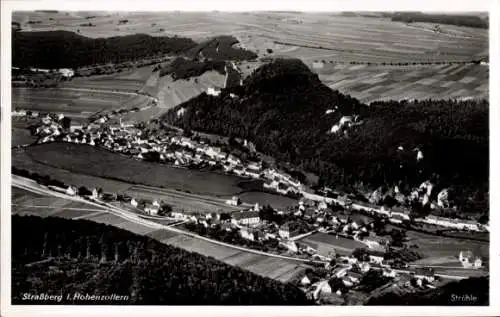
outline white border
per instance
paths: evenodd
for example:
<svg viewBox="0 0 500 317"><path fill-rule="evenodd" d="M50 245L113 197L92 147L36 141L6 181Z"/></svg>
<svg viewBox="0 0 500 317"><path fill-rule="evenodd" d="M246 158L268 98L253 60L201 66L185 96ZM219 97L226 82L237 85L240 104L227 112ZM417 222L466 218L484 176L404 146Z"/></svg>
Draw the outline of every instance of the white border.
<svg viewBox="0 0 500 317"><path fill-rule="evenodd" d="M496 268L500 268L498 242L498 232L491 230L490 247L490 307L406 307L402 306L370 307L356 306L334 307L323 306L317 307L209 307L121 306L10 306L10 220L10 168L11 164L10 81L11 54L10 47L10 30L11 12L17 10L51 9L73 11L97 11L101 10L122 11L125 7L127 11L169 11L173 10L188 11L262 11L266 10L299 11L434 11L441 12L490 11L490 17L490 175L490 194L495 192L500 174L499 166L494 162L500 162L500 156L494 144L500 139L498 124L500 117L499 108L499 52L500 26L499 22L500 2L495 0L449 0L410 0L400 1L340 0L318 1L314 0L300 1L293 0L283 1L258 0L246 1L195 0L173 1L118 1L114 0L100 1L95 0L81 1L22 1L0 0L1 6L1 107L1 122L2 150L0 175L2 182L0 199L1 203L1 292L1 316L73 316L88 315L93 316L126 315L135 316L139 314L151 315L190 316L204 315L209 316L260 316L264 315L283 316L329 316L336 315L357 316L420 316L428 314L456 316L489 315L500 315L500 304L494 299L500 299L498 273ZM496 228L499 222L496 210L500 205L500 200L494 194L490 196L490 228Z"/></svg>

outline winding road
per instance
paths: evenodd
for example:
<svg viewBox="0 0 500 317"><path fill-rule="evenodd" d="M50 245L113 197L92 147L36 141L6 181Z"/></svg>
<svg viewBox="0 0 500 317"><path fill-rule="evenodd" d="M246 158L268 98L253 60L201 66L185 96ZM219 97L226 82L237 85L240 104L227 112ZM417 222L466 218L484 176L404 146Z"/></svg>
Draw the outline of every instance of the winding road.
<svg viewBox="0 0 500 317"><path fill-rule="evenodd" d="M167 225L161 224L147 220L134 213L103 202L98 203L86 200L82 198L68 195L50 190L41 186L32 180L14 175L12 175L12 186L40 194L45 195L53 196L70 200L76 201L97 207L104 211L115 215L140 225L155 229L163 229L208 242L213 244L231 248L241 251L269 257L295 261L305 263L312 263L325 264L325 261L314 261L264 252L230 244L205 237L193 233L178 229L174 227L177 224ZM457 280L468 278L467 276L462 276L439 274L434 274L437 276L448 279ZM398 273L409 274L410 270L393 270Z"/></svg>

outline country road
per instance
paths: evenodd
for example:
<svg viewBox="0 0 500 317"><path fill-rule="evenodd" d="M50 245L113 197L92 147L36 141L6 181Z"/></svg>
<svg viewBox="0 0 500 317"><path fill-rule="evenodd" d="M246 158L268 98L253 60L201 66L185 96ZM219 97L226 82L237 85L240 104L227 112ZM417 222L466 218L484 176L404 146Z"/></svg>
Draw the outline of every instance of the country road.
<svg viewBox="0 0 500 317"><path fill-rule="evenodd" d="M35 182L12 174L12 186L27 190L39 194L48 195L84 203L101 208L102 210L138 224L155 229L165 229L176 233L182 235L205 241L215 245L218 245L249 253L275 258L305 263L312 263L325 264L325 261L314 261L292 257L279 255L251 249L230 244L219 241L198 235L197 234L174 228L176 224L168 225L161 224L147 220L134 213L103 202L102 205L79 197L71 196L44 188ZM468 278L467 276L460 276L441 274L434 274L437 276L443 278L457 280ZM395 270L397 273L410 274L410 270Z"/></svg>
<svg viewBox="0 0 500 317"><path fill-rule="evenodd" d="M172 227L174 225L165 225L150 221L146 219L142 218L138 215L106 203L100 204L86 200L82 198L67 195L50 190L39 186L38 184L12 174L12 186L20 188L40 194L49 195L76 201L99 207L108 212L130 221L152 228L159 229L164 229L172 231L176 233L202 240L215 244L250 253L276 258L306 263L326 263L323 261L312 261L307 259L303 259L273 254L238 246L211 239L189 232Z"/></svg>

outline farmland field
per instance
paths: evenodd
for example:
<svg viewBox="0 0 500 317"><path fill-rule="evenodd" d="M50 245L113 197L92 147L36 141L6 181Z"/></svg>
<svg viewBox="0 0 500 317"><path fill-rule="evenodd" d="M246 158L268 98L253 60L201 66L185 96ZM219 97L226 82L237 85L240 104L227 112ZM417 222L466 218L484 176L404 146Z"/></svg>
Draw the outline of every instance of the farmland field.
<svg viewBox="0 0 500 317"><path fill-rule="evenodd" d="M463 98L488 98L488 67L472 64L462 64L422 66L376 66L331 64L325 63L322 69L313 70L318 73L321 80L329 87L357 98L364 102L370 102L378 100L422 99Z"/></svg>
<svg viewBox="0 0 500 317"><path fill-rule="evenodd" d="M338 254L344 255L352 253L353 250L357 248L363 248L366 246L361 243L354 240L348 239L341 237L336 238L336 236L323 233L316 233L300 240L300 241L309 245L313 248L317 249L319 254L326 256L333 250Z"/></svg>
<svg viewBox="0 0 500 317"><path fill-rule="evenodd" d="M22 215L35 215L43 217L53 216L70 219L77 218L84 218L91 215L104 212L103 210L98 207L57 197L40 195L23 189L12 187L12 213Z"/></svg>
<svg viewBox="0 0 500 317"><path fill-rule="evenodd" d="M441 33L432 32L433 24L419 23L407 24L380 17L350 17L327 13L279 13L253 12L247 13L203 12L183 13L173 12L153 13L137 12L133 13L83 12L61 13L15 12L12 20L21 23L24 30L67 30L91 37L113 36L140 33L154 35L191 37L197 42L221 34L235 36L240 42L240 46L254 51L260 56L299 58L320 75L321 80L330 87L357 98L364 102L391 99L462 98L488 98L488 67L474 64L447 64L453 62L488 57L488 30L447 25L441 25ZM159 98L159 108L152 108L136 113L127 114L125 120L146 120L157 117L168 109L188 100L213 86L223 86L224 76L215 72L207 72L195 81L180 80L173 82L170 76L158 77L158 73L151 73L152 67L144 67L117 74L75 79L63 85L65 87L127 91L141 90ZM79 107L68 106L69 101L65 91L59 98L38 97L36 93L32 93L38 108L64 110L75 115L80 111L97 111L93 96L83 97L80 102L74 101ZM246 77L262 62L243 62L238 66ZM101 97L103 101L99 108L114 108L113 98ZM407 63L412 66L392 66L379 64L390 63ZM25 98L14 96L13 100L22 103L31 102ZM349 62L376 63L380 65L350 65ZM446 63L428 65L411 65L419 62ZM90 22L96 27L81 27L80 24ZM125 18L129 21L123 25L118 25L118 21ZM41 21L36 24L27 24L28 20ZM313 62L318 62L321 67L313 67Z"/></svg>
<svg viewBox="0 0 500 317"><path fill-rule="evenodd" d="M77 173L114 179L157 187L166 187L203 194L225 196L238 193L242 190L237 186L239 178L223 174L190 170L177 168L166 165L144 162L102 149L90 146L67 143L49 143L47 144L33 146L27 149L27 153L36 161L46 165L64 169Z"/></svg>
<svg viewBox="0 0 500 317"><path fill-rule="evenodd" d="M187 250L199 253L206 256L210 256L229 264L243 268L259 275L277 279L286 282L291 280L300 274L304 272L307 267L292 260L279 259L261 255L244 252L227 247L213 244L212 243L185 236L180 235L161 241L165 243L174 245Z"/></svg>
<svg viewBox="0 0 500 317"><path fill-rule="evenodd" d="M125 106L129 100L136 96L111 92L100 91L82 90L70 88L12 88L12 107L43 112L62 113L72 118L85 118L97 112L107 109L120 108Z"/></svg>
<svg viewBox="0 0 500 317"><path fill-rule="evenodd" d="M281 13L253 12L239 13L217 12L165 12L159 13L135 12L131 13L119 12L75 12L67 13L15 12L12 20L19 22L24 30L51 30L58 29L74 31L80 30L80 34L91 37L102 37L141 33L154 35L190 37L198 41L217 35L224 34L236 36L247 49L254 50L262 56L267 54L266 49L273 49L272 55L284 54L308 60L323 58L335 60L379 61L454 60L488 55L488 30L446 25L440 33L431 32L425 28L426 24L408 25L385 18L348 17L329 13ZM96 27L79 27L80 23L92 23ZM129 21L123 25L118 25L118 21L125 18ZM37 20L41 22L37 24L27 24L28 20ZM286 44L278 44L274 41L282 42ZM319 47L317 49L303 46Z"/></svg>
<svg viewBox="0 0 500 317"><path fill-rule="evenodd" d="M268 204L275 208L282 208L293 205L297 205L299 199L294 199L289 197L261 192L245 192L239 196L242 202L251 203L251 204L258 203L262 206Z"/></svg>
<svg viewBox="0 0 500 317"><path fill-rule="evenodd" d="M19 145L30 144L36 141L38 139L34 136L32 136L29 130L25 128L12 127L11 132L12 130L11 141L11 146L15 146Z"/></svg>
<svg viewBox="0 0 500 317"><path fill-rule="evenodd" d="M106 192L120 192L124 191L132 185L129 183L107 179L102 178L81 173L76 173L60 168L50 166L34 161L28 154L25 149L12 151L12 165L18 168L27 170L33 173L37 173L41 175L50 175L50 177L71 185L80 186L84 186L88 188L100 187Z"/></svg>
<svg viewBox="0 0 500 317"><path fill-rule="evenodd" d="M436 236L409 230L408 229L407 234L409 240L409 244L416 244L420 247L416 250L425 257L437 257L458 256L459 252L462 251L470 250L476 254L484 258L489 258L489 244L485 242L482 242L444 237Z"/></svg>

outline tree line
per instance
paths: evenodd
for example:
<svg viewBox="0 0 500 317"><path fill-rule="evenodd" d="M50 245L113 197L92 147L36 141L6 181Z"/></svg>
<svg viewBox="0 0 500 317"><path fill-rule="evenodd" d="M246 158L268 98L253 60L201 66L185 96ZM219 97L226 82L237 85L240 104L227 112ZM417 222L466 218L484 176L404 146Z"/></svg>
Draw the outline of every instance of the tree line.
<svg viewBox="0 0 500 317"><path fill-rule="evenodd" d="M161 54L180 54L188 51L197 45L194 41L188 38L176 37L158 37L140 34L102 38L90 38L68 31L42 31L38 32L12 32L12 64L18 67L36 67L53 69L58 68L76 68L90 65L114 63L136 60Z"/></svg>
<svg viewBox="0 0 500 317"><path fill-rule="evenodd" d="M391 20L394 21L407 22L405 23L419 22L440 24L444 24L477 28L489 29L489 24L487 19L483 19L479 16L470 15L446 14L431 14L419 12L398 12L393 14Z"/></svg>
<svg viewBox="0 0 500 317"><path fill-rule="evenodd" d="M210 257L206 257L164 244L148 237L136 235L125 230L84 220L70 220L59 218L43 218L32 216L16 216L12 216L12 292L13 304L26 304L21 298L23 293L39 294L44 293L54 294L61 293L119 294L129 296L129 302L119 304L153 305L301 305L312 304L306 298L304 293L294 286L256 275L248 271L222 263ZM60 304L89 304L64 297ZM117 304L103 301L97 304Z"/></svg>

